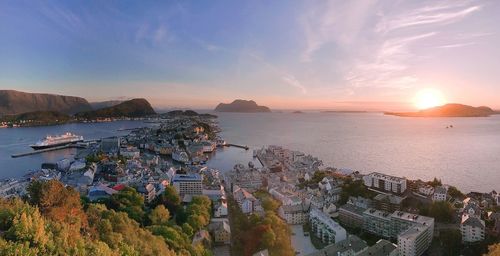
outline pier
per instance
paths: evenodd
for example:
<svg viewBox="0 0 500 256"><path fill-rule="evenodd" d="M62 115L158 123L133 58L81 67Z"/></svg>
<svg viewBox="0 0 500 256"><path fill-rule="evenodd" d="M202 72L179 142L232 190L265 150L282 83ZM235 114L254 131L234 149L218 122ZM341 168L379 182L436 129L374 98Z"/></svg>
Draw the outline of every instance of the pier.
<svg viewBox="0 0 500 256"><path fill-rule="evenodd" d="M11 155L12 158L16 158L21 157L38 154L42 153L47 152L65 149L72 148L85 148L85 146L78 145L72 144L68 144L70 145L66 145L49 148L45 149L35 150L30 152L15 154Z"/></svg>
<svg viewBox="0 0 500 256"><path fill-rule="evenodd" d="M249 147L245 145L231 144L225 144L225 146L232 147L243 148L241 149L249 150Z"/></svg>

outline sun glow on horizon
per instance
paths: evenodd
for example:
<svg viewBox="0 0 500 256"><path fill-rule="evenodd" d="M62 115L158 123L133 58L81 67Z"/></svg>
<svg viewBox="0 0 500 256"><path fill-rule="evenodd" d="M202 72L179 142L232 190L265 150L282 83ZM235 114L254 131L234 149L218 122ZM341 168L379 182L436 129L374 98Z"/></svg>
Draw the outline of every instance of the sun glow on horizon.
<svg viewBox="0 0 500 256"><path fill-rule="evenodd" d="M434 107L444 105L446 101L442 93L438 90L431 88L425 88L427 89L423 89L418 92L414 99L414 104L416 108L421 109L425 109Z"/></svg>

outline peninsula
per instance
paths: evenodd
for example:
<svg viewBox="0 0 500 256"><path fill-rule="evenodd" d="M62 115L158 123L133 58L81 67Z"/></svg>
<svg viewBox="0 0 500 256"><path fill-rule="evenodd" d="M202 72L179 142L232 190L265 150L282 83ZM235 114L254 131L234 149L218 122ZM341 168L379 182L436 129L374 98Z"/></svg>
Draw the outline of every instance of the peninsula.
<svg viewBox="0 0 500 256"><path fill-rule="evenodd" d="M244 100L238 99L233 101L233 102L228 104L224 103L220 103L215 109L216 112L238 112L242 113L263 112L271 112L271 111L268 107L264 106L259 106L255 101L251 100Z"/></svg>
<svg viewBox="0 0 500 256"><path fill-rule="evenodd" d="M391 115L403 117L486 117L499 113L486 106L474 107L466 105L453 103L418 111L416 112L384 112L385 115Z"/></svg>

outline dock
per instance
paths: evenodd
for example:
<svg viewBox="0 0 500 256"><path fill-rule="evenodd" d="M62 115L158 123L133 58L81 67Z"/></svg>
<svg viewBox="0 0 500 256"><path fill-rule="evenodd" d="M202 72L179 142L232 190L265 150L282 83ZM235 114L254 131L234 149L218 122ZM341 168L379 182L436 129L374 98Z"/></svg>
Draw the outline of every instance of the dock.
<svg viewBox="0 0 500 256"><path fill-rule="evenodd" d="M249 147L245 145L231 144L225 144L225 146L232 147L243 148L241 149L249 150Z"/></svg>
<svg viewBox="0 0 500 256"><path fill-rule="evenodd" d="M12 158L17 158L32 155L38 154L46 152L54 151L59 150L71 148L86 148L83 146L72 144L68 144L70 145L66 145L49 148L45 149L35 150L30 152L15 154L11 155Z"/></svg>

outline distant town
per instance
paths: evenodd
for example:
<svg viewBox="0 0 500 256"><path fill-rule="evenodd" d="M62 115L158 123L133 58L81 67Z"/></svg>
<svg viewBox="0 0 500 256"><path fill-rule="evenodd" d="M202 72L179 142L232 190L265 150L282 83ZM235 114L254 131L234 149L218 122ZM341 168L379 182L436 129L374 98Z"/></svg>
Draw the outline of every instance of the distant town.
<svg viewBox="0 0 500 256"><path fill-rule="evenodd" d="M171 219L165 227L175 228L191 241L181 248L190 251L196 246L214 255L364 255L476 255L488 252L488 246L498 241L500 234L500 194L495 191L488 193L463 193L451 185L443 184L440 180L424 181L392 176L377 172L363 174L357 171L324 166L321 160L305 153L271 145L252 150L253 159L246 163L234 163L233 170L219 170L208 168L205 164L213 152L223 147L237 147L243 150L250 150L246 145L229 144L219 136L220 129L214 116L187 115L184 111L154 119L155 126L133 129L126 136L79 142L75 158L43 163L39 169L20 178L0 181L0 196L4 198L28 197L33 182L59 182L75 190L90 203L102 203L112 208L115 201L129 193L137 193L142 199L138 209L155 212L162 204L169 210ZM199 209L200 198L210 199L209 217L206 221L192 220L189 213L194 209ZM180 245L167 238L166 243L173 249ZM136 218L137 223L144 223L143 219Z"/></svg>

